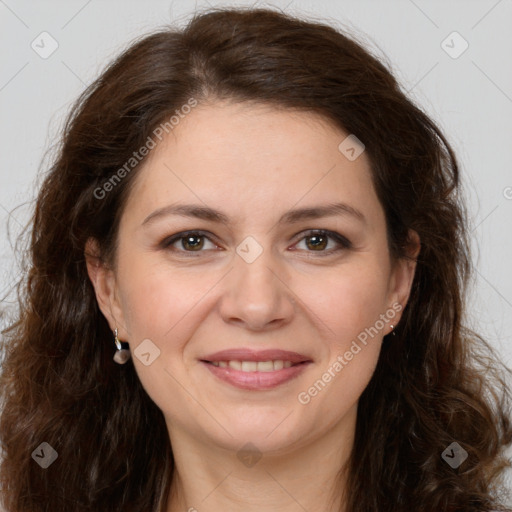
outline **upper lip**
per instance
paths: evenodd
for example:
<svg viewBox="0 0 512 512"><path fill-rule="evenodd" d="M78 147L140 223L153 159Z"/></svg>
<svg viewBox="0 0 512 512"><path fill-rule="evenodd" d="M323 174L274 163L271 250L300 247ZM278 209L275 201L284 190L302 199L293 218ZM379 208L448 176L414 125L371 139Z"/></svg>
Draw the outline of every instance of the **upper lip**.
<svg viewBox="0 0 512 512"><path fill-rule="evenodd" d="M269 349L257 351L256 350L239 348L240 349L230 349L224 350L205 356L202 360L211 362L226 361L263 361L278 360L289 361L295 364L310 360L306 355L295 352L277 349Z"/></svg>

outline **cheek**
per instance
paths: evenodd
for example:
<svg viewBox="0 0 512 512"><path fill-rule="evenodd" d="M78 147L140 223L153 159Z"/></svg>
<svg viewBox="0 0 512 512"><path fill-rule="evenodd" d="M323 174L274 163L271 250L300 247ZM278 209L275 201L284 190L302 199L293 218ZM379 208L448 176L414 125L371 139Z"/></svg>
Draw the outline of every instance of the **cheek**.
<svg viewBox="0 0 512 512"><path fill-rule="evenodd" d="M381 314L385 313L387 306L387 275L384 268L376 262L368 261L359 264L342 266L322 278L321 285L319 280L315 282L315 286L311 287L310 280L304 282L297 295L307 298L306 302L308 306L330 329L327 333L329 337L333 337L341 349L350 340L356 337L367 328L371 328L379 319Z"/></svg>
<svg viewBox="0 0 512 512"><path fill-rule="evenodd" d="M136 371L143 387L151 398L161 410L169 410L170 396L175 411L186 410L191 407L188 394L183 392L182 383L186 381L186 370L183 366L182 353L190 336L190 331L198 320L194 316L198 313L194 308L212 285L210 278L203 279L201 286L193 284L198 282L188 277L182 279L167 266L155 265L147 258L132 256L119 264L120 283L122 281L121 301L129 336L130 346ZM153 345L145 345L150 353L150 364L146 365L138 356L141 352L142 342L146 343L149 339Z"/></svg>
<svg viewBox="0 0 512 512"><path fill-rule="evenodd" d="M128 331L134 340L153 336L157 339L162 339L162 335L166 333L199 301L203 284L199 285L194 279L180 280L178 275L167 266L154 264L150 259L143 255L134 254L119 263L119 273L121 285L121 303Z"/></svg>
<svg viewBox="0 0 512 512"><path fill-rule="evenodd" d="M322 319L318 324L323 333L322 341L326 362L319 367L315 380L311 382L311 397L322 394L322 398L316 399L317 407L328 417L336 417L340 404L344 404L343 411L357 400L371 378L379 356L383 336L390 321L382 319L387 310L387 275L382 265L374 259L373 263L369 258L364 264L347 266L339 269L327 279L323 280L323 287L315 287L315 292L309 294L308 305L314 314L312 317Z"/></svg>
<svg viewBox="0 0 512 512"><path fill-rule="evenodd" d="M298 401L313 421L320 422L327 428L337 423L357 402L371 379L377 363L381 349L384 324L380 318L386 311L386 286L379 272L372 273L367 266L365 272L339 276L337 280L331 280L325 294L319 293L311 298L310 303L315 314L330 329L325 331L322 342L326 357L298 396Z"/></svg>

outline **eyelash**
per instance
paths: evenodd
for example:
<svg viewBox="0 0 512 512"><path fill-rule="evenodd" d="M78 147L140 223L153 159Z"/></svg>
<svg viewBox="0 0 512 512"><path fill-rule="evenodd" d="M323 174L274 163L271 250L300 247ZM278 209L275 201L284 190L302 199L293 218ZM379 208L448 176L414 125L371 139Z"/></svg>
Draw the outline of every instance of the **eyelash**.
<svg viewBox="0 0 512 512"><path fill-rule="evenodd" d="M328 256L343 250L352 249L352 243L345 237L336 232L318 229L319 230L310 230L306 231L303 237L298 240L297 244L307 238L315 236L323 236L335 240L341 247L336 248L325 251L315 251L311 250L306 252L314 253L317 252L321 257ZM165 239L159 244L162 249L169 249L175 252L187 254L187 257L195 257L195 255L204 251L205 250L193 251L180 250L171 247L174 243L184 239L189 236L203 237L207 239L211 242L217 245L208 235L206 232L200 231L188 231L184 232L180 232Z"/></svg>

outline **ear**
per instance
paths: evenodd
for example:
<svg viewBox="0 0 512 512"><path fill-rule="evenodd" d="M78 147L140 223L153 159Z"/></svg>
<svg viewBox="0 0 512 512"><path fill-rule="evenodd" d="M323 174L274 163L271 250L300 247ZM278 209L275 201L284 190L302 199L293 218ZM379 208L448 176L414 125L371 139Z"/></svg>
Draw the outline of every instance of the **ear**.
<svg viewBox="0 0 512 512"><path fill-rule="evenodd" d="M117 294L116 280L114 271L108 267L102 259L98 243L95 239L91 238L87 240L84 252L89 277L95 290L96 297L99 307L109 324L112 331L117 328L119 339L126 340L128 334L125 324L123 312Z"/></svg>
<svg viewBox="0 0 512 512"><path fill-rule="evenodd" d="M408 239L406 249L406 257L396 260L393 265L390 281L389 292L389 307L398 302L402 307L401 312L405 308L410 295L411 289L415 274L417 258L421 248L420 238L416 231L409 229ZM395 325L400 321L401 315L400 311L393 322Z"/></svg>

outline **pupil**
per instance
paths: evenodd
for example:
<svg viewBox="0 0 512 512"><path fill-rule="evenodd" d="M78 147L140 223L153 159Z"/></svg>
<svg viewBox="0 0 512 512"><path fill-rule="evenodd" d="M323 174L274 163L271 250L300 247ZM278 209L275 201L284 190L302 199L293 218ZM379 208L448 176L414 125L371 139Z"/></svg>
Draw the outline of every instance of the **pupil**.
<svg viewBox="0 0 512 512"><path fill-rule="evenodd" d="M200 236L189 236L184 239L184 243L183 244L185 249L187 248L186 245L189 245L194 250L200 249L202 246L202 240ZM198 240L201 239L198 243L194 244L193 242L194 240Z"/></svg>
<svg viewBox="0 0 512 512"><path fill-rule="evenodd" d="M311 240L317 240L317 243L313 242L313 247L316 248L325 248L325 245L326 237L325 237L321 235L315 235L308 237L310 242L308 243L311 243ZM319 239L323 239L323 241L318 242Z"/></svg>

